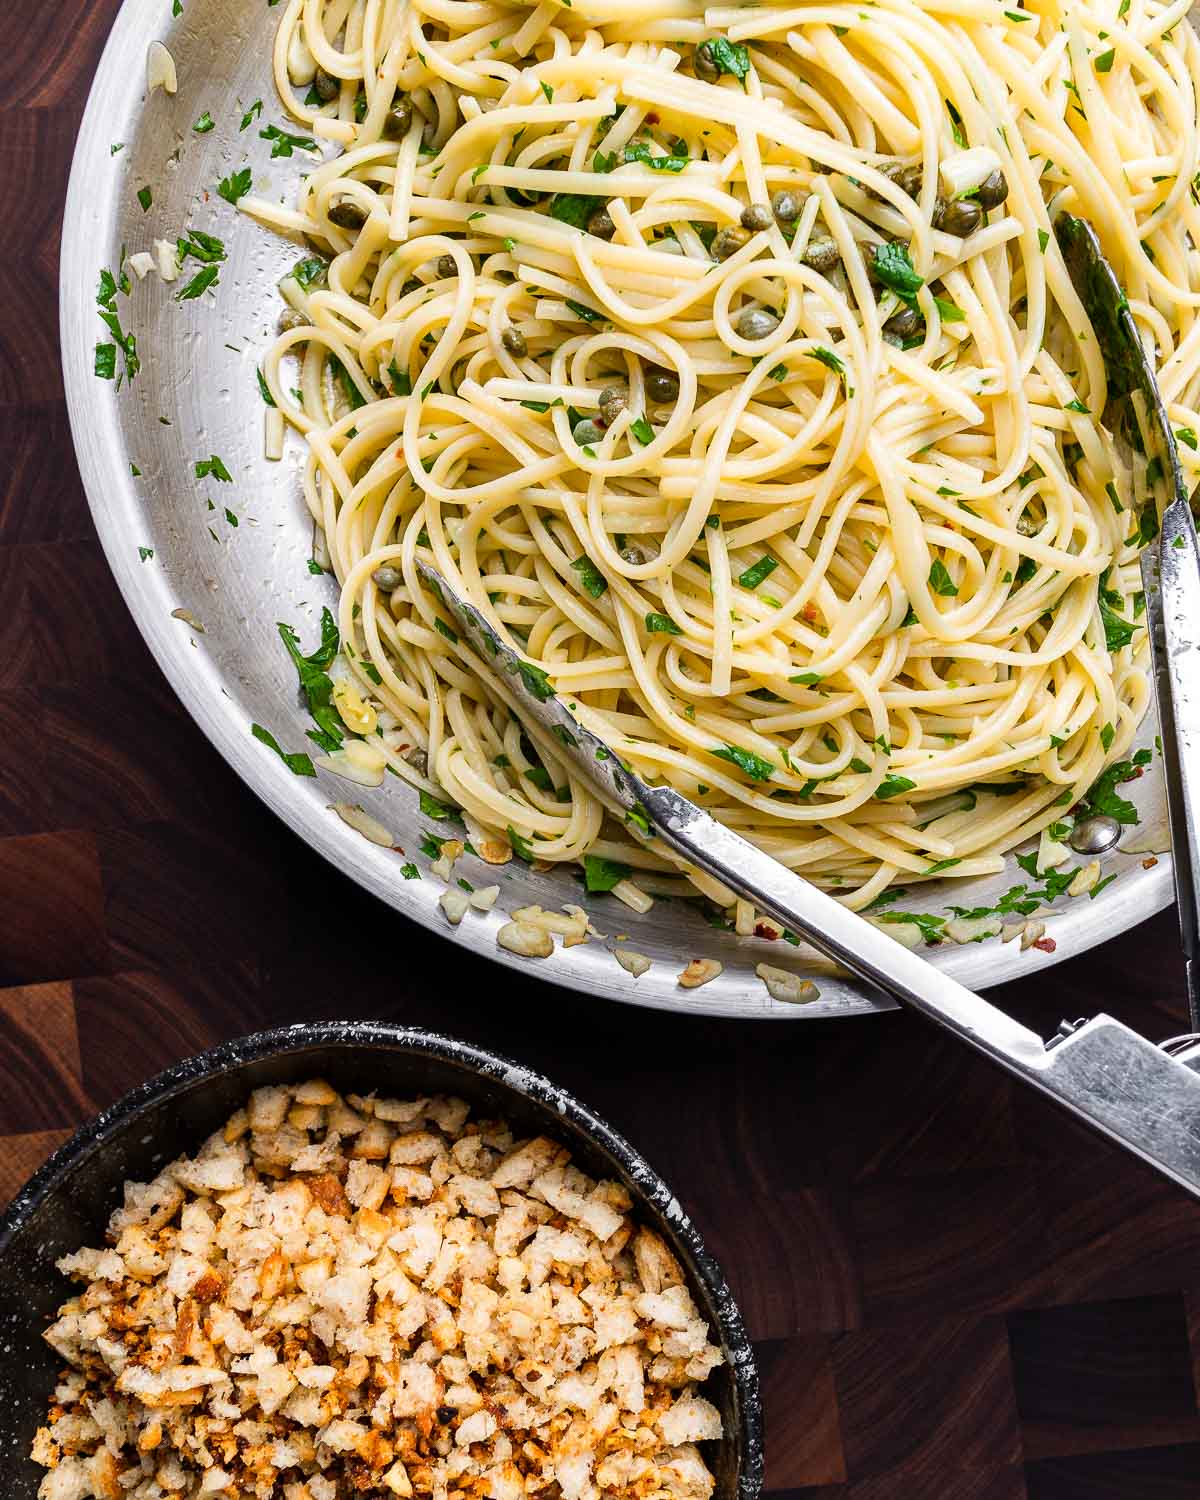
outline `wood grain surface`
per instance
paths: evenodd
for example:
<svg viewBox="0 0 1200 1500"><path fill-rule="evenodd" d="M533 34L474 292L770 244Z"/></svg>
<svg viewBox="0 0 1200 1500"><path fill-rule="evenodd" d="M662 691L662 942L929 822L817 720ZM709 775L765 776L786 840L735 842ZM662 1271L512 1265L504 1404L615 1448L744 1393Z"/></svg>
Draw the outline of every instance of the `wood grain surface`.
<svg viewBox="0 0 1200 1500"><path fill-rule="evenodd" d="M725 1266L758 1347L769 1418L769 1492L826 1500L1200 1500L1200 1209L908 1017L761 1026L642 1013L581 998L471 957L377 906L308 851L235 779L181 709L141 642L103 563L75 468L58 372L56 272L59 226L76 124L117 0L69 0L33 7L6 0L0 7L0 195L7 285L0 312L0 1187L4 1198L87 1116L166 1064L228 1036L307 1017L377 1017L437 1027L507 1051L561 1080L630 1136L672 1183ZM1040 979L996 992L1000 1002L1048 1033L1061 1018L1106 1008L1155 1038L1182 1029L1182 988L1174 916L1169 913ZM387 943L363 958L344 937L366 914Z"/></svg>

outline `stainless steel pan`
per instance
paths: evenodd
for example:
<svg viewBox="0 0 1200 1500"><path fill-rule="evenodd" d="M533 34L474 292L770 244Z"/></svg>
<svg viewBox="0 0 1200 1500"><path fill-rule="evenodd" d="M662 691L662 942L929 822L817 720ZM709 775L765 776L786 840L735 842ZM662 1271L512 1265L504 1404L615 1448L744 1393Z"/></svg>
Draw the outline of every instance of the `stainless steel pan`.
<svg viewBox="0 0 1200 1500"><path fill-rule="evenodd" d="M262 122L282 122L269 70L277 10L236 0L186 0L181 17L127 0L104 52L81 128L65 216L61 276L62 338L66 386L78 458L96 524L116 579L148 644L190 713L237 773L313 848L397 911L448 938L547 979L607 998L710 1015L784 1019L867 1014L879 1007L855 981L832 975L815 953L713 931L691 907L661 901L642 918L607 897L589 899L594 925L653 958L651 971L634 981L596 940L541 961L515 958L495 946L499 915L473 915L452 930L436 905L441 882L402 880L399 856L369 843L328 809L336 801L357 801L391 830L412 859L426 827L411 793L396 784L370 792L323 773L314 781L295 778L248 731L253 720L267 726L287 748L299 748L307 722L296 701L295 676L279 644L274 622L286 619L312 639L321 606L334 600L333 582L308 573L311 533L298 487L299 444L280 465L262 459L262 409L254 369L280 309L275 283L297 258L297 247L257 229L216 196L217 181L248 163L256 188L291 200L304 159L272 159L258 122L240 132L244 112L263 99ZM1172 899L1169 856L1145 870L1146 849L1107 856L1104 871L1119 873L1098 899L1064 900L1047 923L1053 954L994 941L929 950L934 964L973 989L1032 973L1135 925ZM134 383L119 389L93 375L93 347L107 338L95 302L99 269L189 226L221 236L230 251L214 291L183 303L153 275L117 299L124 326L136 332L142 367ZM502 871L502 908L534 902L550 908L579 899L581 887L567 870L541 876L516 863ZM1023 877L1014 867L1009 876L923 888L900 905L919 911L986 904ZM763 961L812 971L821 997L802 1008L771 1001L753 969ZM1141 779L1122 788L1142 810L1141 834L1166 849L1166 810L1157 758ZM178 70L178 93L146 95L146 48L155 38L167 44ZM696 992L679 988L675 977L691 957L720 957L723 975ZM233 484L195 480L194 463L215 453L230 467ZM1147 720L1138 744L1152 747L1156 725ZM206 110L216 125L204 134L192 129ZM142 187L152 190L149 210L137 200ZM484 872L463 871L479 885Z"/></svg>

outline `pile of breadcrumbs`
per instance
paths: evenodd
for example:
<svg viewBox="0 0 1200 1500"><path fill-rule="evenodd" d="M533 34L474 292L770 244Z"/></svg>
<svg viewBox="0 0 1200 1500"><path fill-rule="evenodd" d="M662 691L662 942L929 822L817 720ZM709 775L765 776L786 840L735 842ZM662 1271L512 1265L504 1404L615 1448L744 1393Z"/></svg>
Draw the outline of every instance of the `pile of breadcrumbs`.
<svg viewBox="0 0 1200 1500"><path fill-rule="evenodd" d="M85 1285L44 1336L68 1363L32 1452L46 1469L41 1500L135 1500L199 1496L326 1500L402 1497L595 1500L602 1495L708 1500L715 1482L695 1443L722 1437L720 1413L695 1388L722 1360L662 1239L632 1221L627 1190L574 1169L567 1149L547 1138L518 1141L504 1122L468 1121L468 1104L446 1096L403 1102L340 1094L323 1081L260 1089L193 1158L176 1160L149 1184L126 1183L124 1205L110 1219L107 1249L84 1249L59 1261L59 1268Z"/></svg>

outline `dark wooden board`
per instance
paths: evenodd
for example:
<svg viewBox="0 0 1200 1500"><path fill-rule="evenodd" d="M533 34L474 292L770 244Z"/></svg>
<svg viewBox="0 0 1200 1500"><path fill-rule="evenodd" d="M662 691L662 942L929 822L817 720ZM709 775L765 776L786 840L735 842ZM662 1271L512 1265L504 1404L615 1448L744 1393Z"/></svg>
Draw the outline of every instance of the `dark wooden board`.
<svg viewBox="0 0 1200 1500"><path fill-rule="evenodd" d="M0 312L0 1194L5 1198L87 1116L165 1064L231 1035L307 1017L378 1017L435 1026L508 1051L566 1083L632 1138L672 1182L724 1264L757 1343L769 1410L769 1491L813 1500L1200 1500L1200 1212L1190 1202L907 1017L762 1027L633 1011L577 997L470 957L377 906L308 851L236 780L179 707L132 625L100 555L73 460L58 370L57 237L75 129L117 0L15 5L0 6L0 206L7 285ZM1169 913L1028 985L1008 985L997 998L1047 1033L1061 1019L1105 1007L1156 1038L1182 1029L1183 1001L1174 917ZM345 938L368 913L376 935L367 959Z"/></svg>

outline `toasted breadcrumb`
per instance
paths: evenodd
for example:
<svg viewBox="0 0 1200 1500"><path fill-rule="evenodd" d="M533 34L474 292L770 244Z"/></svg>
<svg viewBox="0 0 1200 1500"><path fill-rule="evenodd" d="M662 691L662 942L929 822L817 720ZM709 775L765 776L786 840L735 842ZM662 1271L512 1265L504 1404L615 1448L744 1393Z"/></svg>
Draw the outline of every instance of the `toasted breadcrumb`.
<svg viewBox="0 0 1200 1500"><path fill-rule="evenodd" d="M589 1179L554 1140L518 1140L502 1121L470 1121L463 1100L344 1097L316 1079L297 1086L263 1088L190 1159L178 1159L149 1184L128 1183L103 1247L63 1257L58 1268L83 1284L44 1336L68 1364L31 1451L45 1469L39 1500L163 1500L206 1496L263 1500L338 1500L359 1494L437 1500L600 1500L710 1500L715 1481L696 1444L722 1438L721 1415L697 1388L721 1361L667 1244L632 1218L630 1196L620 1184Z"/></svg>

